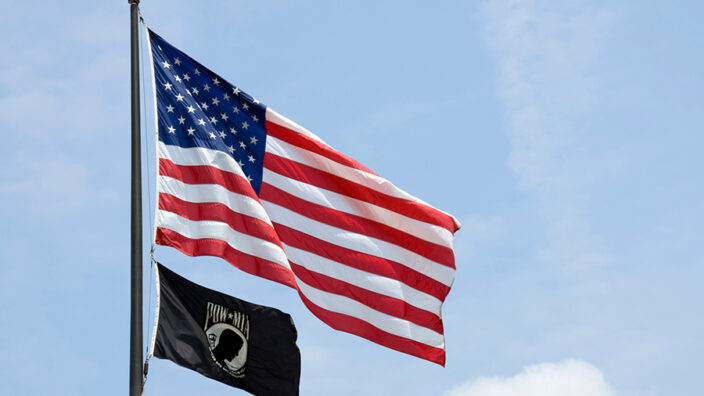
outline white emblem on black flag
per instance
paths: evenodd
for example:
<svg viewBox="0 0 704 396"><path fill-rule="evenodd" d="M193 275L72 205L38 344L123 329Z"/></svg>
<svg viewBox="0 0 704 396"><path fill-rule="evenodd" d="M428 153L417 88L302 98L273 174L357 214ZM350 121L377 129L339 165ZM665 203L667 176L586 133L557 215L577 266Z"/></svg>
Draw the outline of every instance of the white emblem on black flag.
<svg viewBox="0 0 704 396"><path fill-rule="evenodd" d="M247 358L247 349L249 329L249 319L247 315L230 308L209 301L207 304L204 330L207 336L212 355L217 364L231 375L237 378L244 377L245 369Z"/></svg>

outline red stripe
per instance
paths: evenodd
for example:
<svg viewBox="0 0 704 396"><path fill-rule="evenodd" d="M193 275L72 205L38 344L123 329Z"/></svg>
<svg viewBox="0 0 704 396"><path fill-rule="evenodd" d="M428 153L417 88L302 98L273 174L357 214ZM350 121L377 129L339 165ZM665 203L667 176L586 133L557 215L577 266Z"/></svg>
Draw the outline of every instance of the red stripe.
<svg viewBox="0 0 704 396"><path fill-rule="evenodd" d="M274 243L281 247L279 239L272 226L259 219L239 213L233 211L224 204L220 203L194 203L185 201L170 194L164 193L159 193L159 209L175 213L182 217L195 221L210 220L226 223L234 230L247 235Z"/></svg>
<svg viewBox="0 0 704 396"><path fill-rule="evenodd" d="M387 225L360 216L339 211L304 200L267 183L261 183L260 198L291 210L319 222L345 230L379 239L396 245L400 247L414 252L432 261L445 265L454 269L454 255L452 249L422 239Z"/></svg>
<svg viewBox="0 0 704 396"><path fill-rule="evenodd" d="M266 121L266 130L267 134L288 143L320 155L346 166L376 175L375 173L358 162L351 158L333 149L327 145L317 140L300 133L287 128L270 121Z"/></svg>
<svg viewBox="0 0 704 396"><path fill-rule="evenodd" d="M451 217L431 207L421 203L387 195L362 185L353 182L341 177L320 170L310 166L293 161L271 153L266 153L264 161L264 167L271 171L290 178L324 189L385 208L408 217L445 228L454 233L458 228Z"/></svg>
<svg viewBox="0 0 704 396"><path fill-rule="evenodd" d="M268 260L244 253L233 248L223 240L209 238L199 239L191 239L184 236L175 231L166 228L158 227L155 242L161 245L173 247L190 256L210 256L221 257L234 266L248 273L274 281L281 283L293 288L297 288L294 277L288 269Z"/></svg>
<svg viewBox="0 0 704 396"><path fill-rule="evenodd" d="M419 342L395 335L382 330L358 318L347 315L334 312L321 308L305 297L299 290L299 294L303 302L314 315L334 329L354 334L386 347L436 363L443 366L445 365L445 353L444 349L429 346Z"/></svg>
<svg viewBox="0 0 704 396"><path fill-rule="evenodd" d="M282 242L288 245L354 268L374 274L394 279L443 301L449 292L449 287L423 274L396 262L338 246L277 223L272 223Z"/></svg>
<svg viewBox="0 0 704 396"><path fill-rule="evenodd" d="M256 200L259 200L251 185L246 179L241 176L231 172L221 170L215 167L205 165L199 166L192 166L178 165L167 159L159 158L159 174L177 179L187 184L215 184L220 185L233 192L251 197Z"/></svg>
<svg viewBox="0 0 704 396"><path fill-rule="evenodd" d="M304 267L289 261L294 274L305 283L312 287L329 293L341 295L355 300L373 309L386 314L403 319L443 334L443 327L440 319L437 315L409 304L402 300L377 293L345 282L307 269Z"/></svg>

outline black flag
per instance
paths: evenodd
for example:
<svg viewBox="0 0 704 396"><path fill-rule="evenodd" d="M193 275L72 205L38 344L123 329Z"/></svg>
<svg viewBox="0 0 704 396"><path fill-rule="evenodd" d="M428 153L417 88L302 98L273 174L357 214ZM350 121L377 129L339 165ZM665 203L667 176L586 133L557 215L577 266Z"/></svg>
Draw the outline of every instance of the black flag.
<svg viewBox="0 0 704 396"><path fill-rule="evenodd" d="M200 286L176 274L162 265L157 263L160 290L158 322L153 354L157 357L170 360L182 366L196 371L208 377L244 390L256 395L299 395L300 353L296 343L297 333L291 316L276 309L247 302Z"/></svg>

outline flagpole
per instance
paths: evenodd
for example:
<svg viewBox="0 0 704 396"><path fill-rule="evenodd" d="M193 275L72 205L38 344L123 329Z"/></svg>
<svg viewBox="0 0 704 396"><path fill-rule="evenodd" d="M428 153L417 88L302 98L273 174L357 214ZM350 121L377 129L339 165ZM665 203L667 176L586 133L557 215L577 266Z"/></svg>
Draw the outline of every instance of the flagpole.
<svg viewBox="0 0 704 396"><path fill-rule="evenodd" d="M139 53L138 26L139 0L127 0L130 5L131 37L131 299L130 322L130 345L129 396L141 396L143 386L142 355L143 346L142 331L143 324L142 311L142 194L141 171L140 122Z"/></svg>

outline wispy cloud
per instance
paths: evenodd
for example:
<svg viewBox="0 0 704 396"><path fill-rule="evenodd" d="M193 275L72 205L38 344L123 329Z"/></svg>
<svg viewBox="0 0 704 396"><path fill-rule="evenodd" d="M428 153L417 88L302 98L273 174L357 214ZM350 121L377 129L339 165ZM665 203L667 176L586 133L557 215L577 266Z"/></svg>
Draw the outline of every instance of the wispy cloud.
<svg viewBox="0 0 704 396"><path fill-rule="evenodd" d="M598 252L598 240L593 233L588 219L589 191L607 170L600 163L601 154L591 138L590 124L591 112L598 103L600 92L598 79L594 70L599 61L599 51L609 29L609 13L578 2L559 4L530 0L516 0L507 2L490 1L484 4L480 16L485 25L484 33L486 41L497 62L499 70L498 82L499 96L504 105L506 126L510 134L510 149L509 165L516 176L519 187L533 196L545 221L546 247L537 253L540 259L578 266L603 262L607 258Z"/></svg>
<svg viewBox="0 0 704 396"><path fill-rule="evenodd" d="M567 360L557 363L543 363L525 367L520 373L510 377L489 377L476 379L455 387L445 393L445 396L616 396L615 392L605 380L600 370L586 362L578 360Z"/></svg>

